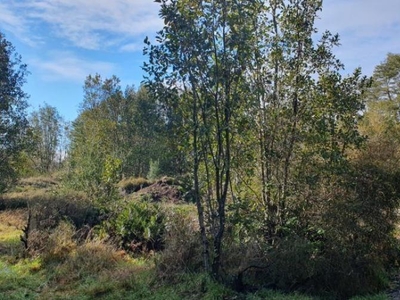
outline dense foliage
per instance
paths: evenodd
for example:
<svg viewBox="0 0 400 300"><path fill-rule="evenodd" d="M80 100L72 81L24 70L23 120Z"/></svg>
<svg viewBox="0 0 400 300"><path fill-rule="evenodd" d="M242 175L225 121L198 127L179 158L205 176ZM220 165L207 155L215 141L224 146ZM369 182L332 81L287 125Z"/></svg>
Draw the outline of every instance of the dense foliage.
<svg viewBox="0 0 400 300"><path fill-rule="evenodd" d="M323 4L318 0L300 1L166 1L161 1L160 15L164 21L165 27L158 32L156 45L147 40L145 52L149 58L144 67L148 74L146 81L148 88L159 101L182 118L181 135L186 136L182 145L186 149L193 174L193 190L198 210L198 217L202 240L204 270L225 283L232 276L237 276L239 287L247 272L257 273L273 285L289 290L301 287L317 291L328 291L340 297L347 297L356 292L371 292L382 287L382 275L393 260L392 251L396 248L392 238L399 196L395 183L397 175L380 168L369 161L359 160L366 140L359 130L359 125L364 109L370 82L358 69L345 78L341 75L343 66L331 50L339 44L339 37L327 31L318 35L314 23ZM256 242L260 247L240 269L233 268L229 271L229 257L233 252L223 244L230 240L231 229L236 235L236 244L250 248ZM375 73L388 69L384 82L389 102L395 94L397 73L391 69L380 66ZM256 271L252 270L256 258ZM381 255L382 248L388 255ZM393 54L387 60L394 61Z"/></svg>
<svg viewBox="0 0 400 300"><path fill-rule="evenodd" d="M65 128L62 118L56 108L46 104L44 106L39 108L39 110L32 113L30 119L30 123L33 133L33 140L32 159L34 167L40 174L47 174L57 169L60 165L65 156L65 149L62 148L62 141Z"/></svg>
<svg viewBox="0 0 400 300"><path fill-rule="evenodd" d="M26 80L27 70L26 65L21 62L21 57L16 53L14 48L10 42L6 40L4 34L0 32L0 193L15 179L18 174L18 166L19 156L22 150L26 149L28 142L27 138L28 132L28 123L26 116L27 101L28 95L21 89Z"/></svg>
<svg viewBox="0 0 400 300"><path fill-rule="evenodd" d="M138 176L146 176L155 177L174 173L179 167L175 160L180 156L179 151L174 151L176 146L172 133L168 132L166 121L163 117L162 112L155 99L150 97L143 86L138 90L128 86L123 93L117 77L103 80L100 75L86 77L84 91L85 95L80 114L73 124L70 135L71 145L68 154L68 159L70 171L70 183L79 189L90 190L95 197L110 196L112 192L112 186L123 177Z"/></svg>

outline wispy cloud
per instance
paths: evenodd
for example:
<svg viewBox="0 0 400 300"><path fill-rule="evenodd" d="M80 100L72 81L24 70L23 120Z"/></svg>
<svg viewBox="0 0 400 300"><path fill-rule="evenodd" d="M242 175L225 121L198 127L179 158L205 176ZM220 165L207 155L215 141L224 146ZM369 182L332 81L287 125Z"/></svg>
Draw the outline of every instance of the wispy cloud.
<svg viewBox="0 0 400 300"><path fill-rule="evenodd" d="M97 73L106 76L110 76L116 69L115 65L107 62L97 61L90 61L78 58L73 53L65 52L56 52L51 54L49 58L45 59L34 59L29 62L37 71L43 80L50 82L59 81L59 82L68 81L79 83L83 82L87 75Z"/></svg>
<svg viewBox="0 0 400 300"><path fill-rule="evenodd" d="M159 5L152 0L9 0L0 2L0 27L12 33L19 39L31 45L41 41L47 41L52 48L56 47L53 37L57 37L59 43L70 48L74 47L93 50L108 50L140 53L143 47L141 43L145 35L152 35L162 27L162 21L158 18ZM350 69L361 65L366 73L371 73L374 66L384 59L387 52L398 52L400 48L400 19L399 15L400 7L400 0L324 0L324 8L317 25L320 30L328 29L341 35L342 46L335 51Z"/></svg>
<svg viewBox="0 0 400 300"><path fill-rule="evenodd" d="M400 19L399 15L400 7L400 1L396 0L382 0L378 1L374 0L331 0L327 1L324 1L324 9L322 15L322 24L339 31L340 32L348 31L358 36L377 36L383 34L394 25L396 24L400 25Z"/></svg>
<svg viewBox="0 0 400 300"><path fill-rule="evenodd" d="M121 47L120 46L120 51L125 52L129 52L142 51L144 47L144 43L142 42L133 42L135 43L130 43L126 44Z"/></svg>
<svg viewBox="0 0 400 300"><path fill-rule="evenodd" d="M33 36L27 33L28 21L20 14L16 13L16 6L12 6L9 4L4 3L0 3L0 29L5 30L11 32L19 39L30 46L34 46L36 44L35 39Z"/></svg>
<svg viewBox="0 0 400 300"><path fill-rule="evenodd" d="M366 74L372 74L374 67L382 61L388 52L400 52L400 19L399 15L400 9L400 0L382 0L378 1L374 0L325 0L323 11L320 19L317 24L321 30L328 29L332 32L340 34L342 45L336 51L338 58L342 59L348 67L350 73L352 68L361 66Z"/></svg>
<svg viewBox="0 0 400 300"><path fill-rule="evenodd" d="M24 0L22 1L11 1L6 4L0 4L0 23L6 24L10 27L17 28L21 33L24 32L28 36L32 33L32 29L27 27L26 23L31 22L39 23L47 27L51 34L60 38L65 39L73 46L89 49L103 49L109 46L114 46L119 44L123 41L131 40L143 35L155 32L161 26L161 22L158 17L158 4L148 0L116 0L112 1L108 0Z"/></svg>

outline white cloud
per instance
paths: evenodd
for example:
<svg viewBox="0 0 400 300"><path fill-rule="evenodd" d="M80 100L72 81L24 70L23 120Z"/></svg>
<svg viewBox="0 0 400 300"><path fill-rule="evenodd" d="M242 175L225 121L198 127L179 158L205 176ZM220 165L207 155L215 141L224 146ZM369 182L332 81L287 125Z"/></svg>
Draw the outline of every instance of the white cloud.
<svg viewBox="0 0 400 300"><path fill-rule="evenodd" d="M383 33L384 35L386 30L391 28L395 24L400 25L399 10L400 12L400 1L396 0L382 0L378 1L374 0L325 0L323 9L321 24L328 27L329 29L341 32L348 31L353 33L358 36L378 36Z"/></svg>
<svg viewBox="0 0 400 300"><path fill-rule="evenodd" d="M339 59L343 61L347 67L346 71L350 72L355 68L361 66L365 74L371 75L375 66L385 59L387 52L400 52L400 19L399 15L400 7L400 0L382 0L378 1L374 0L325 0L323 10L317 23L318 28L321 30L327 29L334 33L339 33L342 45L335 51Z"/></svg>
<svg viewBox="0 0 400 300"><path fill-rule="evenodd" d="M23 21L23 19L14 14L4 3L0 3L0 12L1 10L0 18L0 22L1 22L3 26L10 28L14 28L18 30L24 26Z"/></svg>
<svg viewBox="0 0 400 300"><path fill-rule="evenodd" d="M78 58L74 54L67 52L55 52L47 59L34 59L29 62L38 72L42 79L49 82L60 81L58 82L71 81L78 83L82 83L87 75L97 73L106 76L110 76L116 69L114 64L100 61L90 61Z"/></svg>
<svg viewBox="0 0 400 300"><path fill-rule="evenodd" d="M47 26L52 34L63 39L67 39L72 46L76 46L87 49L103 49L108 46L114 46L124 40L134 39L140 36L153 33L161 28L162 24L158 16L159 5L153 2L155 1L145 0L33 0L25 0L21 1L12 1L7 4L0 5L0 23L17 23L18 20L28 20L25 22L33 22ZM18 24L18 28L25 32L26 36L30 36L31 32L26 24Z"/></svg>
<svg viewBox="0 0 400 300"><path fill-rule="evenodd" d="M63 38L67 39L74 45L82 48L93 49L99 49L115 43L119 39L134 38L156 30L160 27L158 15L158 6L151 1L147 0L116 0L112 1L106 0L41 0L35 1L30 4L31 9L30 18L38 19L50 25L53 29L54 33ZM110 39L111 34L114 38Z"/></svg>
<svg viewBox="0 0 400 300"><path fill-rule="evenodd" d="M27 34L26 28L28 27L27 20L21 15L16 13L11 7L4 3L0 3L0 27L2 30L6 30L13 33L13 35L30 46L34 46L36 42L32 35Z"/></svg>
<svg viewBox="0 0 400 300"><path fill-rule="evenodd" d="M45 39L51 43L50 47L54 48L61 46L54 43L53 37L59 37L62 45L94 50L102 50L117 49L123 52L141 52L143 46L142 41L145 35L152 35L162 27L162 20L158 17L159 5L152 0L8 0L0 2L0 28L4 28L12 33L21 40L31 45ZM370 74L375 66L383 60L388 52L400 52L400 19L399 15L400 7L400 0L324 0L324 7L317 24L320 30L328 29L332 32L340 34L342 45L335 52L348 68L349 72L355 67L362 66L365 73Z"/></svg>

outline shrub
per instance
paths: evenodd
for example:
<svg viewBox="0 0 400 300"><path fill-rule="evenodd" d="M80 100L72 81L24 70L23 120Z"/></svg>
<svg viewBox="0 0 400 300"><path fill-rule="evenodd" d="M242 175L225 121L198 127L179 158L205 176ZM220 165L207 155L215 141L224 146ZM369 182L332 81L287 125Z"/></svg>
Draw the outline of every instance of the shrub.
<svg viewBox="0 0 400 300"><path fill-rule="evenodd" d="M147 177L152 180L156 179L160 174L160 164L159 160L152 160L151 158L149 165L149 171Z"/></svg>
<svg viewBox="0 0 400 300"><path fill-rule="evenodd" d="M344 174L331 175L321 179L314 187L310 185L298 190L286 208L285 215L272 242L268 238L268 224L257 228L257 219L250 215L249 222L251 226L246 225L246 213L250 210L245 207L236 214L228 214L224 247L223 267L227 274L233 277L254 260L258 266L268 266L264 269L249 269L245 274L243 282L255 286L278 288L285 291L297 290L342 299L347 299L355 295L375 293L386 289L390 272L399 259L399 243L395 237L398 220L398 210L400 199L399 170L363 160L353 160ZM247 251L252 249L251 237L253 236L266 245L260 245L260 252L254 247L254 252L247 255ZM242 223L245 234L235 239L231 232ZM257 256L262 253L266 264L260 262L264 260ZM263 224L263 220L259 218L259 223ZM229 221L234 225L232 229Z"/></svg>
<svg viewBox="0 0 400 300"><path fill-rule="evenodd" d="M111 236L115 235L121 242L122 247L131 251L139 251L158 250L162 248L163 244L162 237L165 226L165 215L160 209L160 205L144 202L130 202L115 218L115 220L111 220Z"/></svg>
<svg viewBox="0 0 400 300"><path fill-rule="evenodd" d="M157 258L156 263L157 271L160 278L173 280L180 276L182 273L189 272L200 272L202 269L202 247L200 234L199 232L195 209L191 206L183 206L172 208L167 212L165 225L166 227L163 237L164 243L164 249Z"/></svg>
<svg viewBox="0 0 400 300"><path fill-rule="evenodd" d="M76 242L72 238L75 232L74 226L67 222L62 221L53 231L49 233L47 238L41 240L45 242L42 249L42 259L45 264L54 263L58 263L64 261L69 256L72 251L76 249ZM43 231L40 232L36 231L39 236L35 238L37 242L40 238L40 233L43 237L47 232Z"/></svg>
<svg viewBox="0 0 400 300"><path fill-rule="evenodd" d="M399 178L397 174L388 172L378 167L365 164L357 163L350 168L347 174L343 174L336 178L329 178L330 182L321 183L320 187L309 192L307 202L309 206L300 214L294 214L297 218L296 226L291 226L289 231L283 231L273 248L267 255L271 265L264 275L267 281L271 282L275 286L288 291L299 289L317 293L328 293L338 298L348 298L355 295L379 292L387 286L389 274L394 262L398 260L398 242L394 237L395 226L397 222L397 208L399 204L400 194L398 183Z"/></svg>
<svg viewBox="0 0 400 300"><path fill-rule="evenodd" d="M56 279L60 280L66 277L77 280L89 276L96 275L103 271L114 269L119 262L123 261L123 258L112 246L100 241L88 241L76 247L75 251L70 253L67 259L64 259L62 264L59 265L56 270Z"/></svg>
<svg viewBox="0 0 400 300"><path fill-rule="evenodd" d="M100 222L100 215L99 210L90 203L86 198L82 197L78 194L70 193L69 195L65 194L48 194L41 199L37 199L29 201L28 217L27 224L23 230L23 235L21 238L25 245L27 252L33 255L46 250L53 234L59 230L58 227L67 222L75 228L71 236L76 240L79 237L82 241L86 238L90 230L83 230L92 227ZM79 235L75 230L78 230Z"/></svg>
<svg viewBox="0 0 400 300"><path fill-rule="evenodd" d="M399 244L394 235L398 218L397 213L400 197L400 191L398 183L400 178L398 173L389 171L375 165L370 165L358 162L353 165L352 172L345 177L341 184L331 196L323 214L321 224L325 230L324 256L329 263L330 267L329 271L326 275L326 284L336 282L332 287L342 295L349 296L356 294L374 293L385 288L389 274L394 262L399 258L398 248Z"/></svg>

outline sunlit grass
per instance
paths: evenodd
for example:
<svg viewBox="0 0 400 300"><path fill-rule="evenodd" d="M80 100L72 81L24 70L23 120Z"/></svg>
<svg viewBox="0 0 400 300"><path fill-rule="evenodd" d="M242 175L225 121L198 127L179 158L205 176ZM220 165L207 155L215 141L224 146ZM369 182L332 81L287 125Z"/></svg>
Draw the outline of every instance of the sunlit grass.
<svg viewBox="0 0 400 300"><path fill-rule="evenodd" d="M20 255L23 249L20 240L20 234L21 236L23 226L26 224L26 210L22 209L17 210L12 210L0 211L0 255L5 256L2 258L8 257L9 260L11 256L12 257L16 257Z"/></svg>

